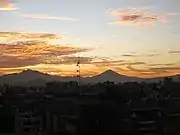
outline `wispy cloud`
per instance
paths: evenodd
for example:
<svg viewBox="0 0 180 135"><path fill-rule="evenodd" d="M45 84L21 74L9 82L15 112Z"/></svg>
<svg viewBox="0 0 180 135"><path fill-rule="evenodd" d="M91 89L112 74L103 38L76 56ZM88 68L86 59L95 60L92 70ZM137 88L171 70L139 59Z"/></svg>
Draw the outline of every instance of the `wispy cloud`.
<svg viewBox="0 0 180 135"><path fill-rule="evenodd" d="M154 53L150 53L152 52L143 54L139 53L141 54L135 53L126 53L121 55L121 56L126 57L153 57L161 55L162 54Z"/></svg>
<svg viewBox="0 0 180 135"><path fill-rule="evenodd" d="M170 72L178 73L180 71L180 67L161 67L157 68L151 68L148 70L153 71L156 73L163 73L167 72L172 73Z"/></svg>
<svg viewBox="0 0 180 135"><path fill-rule="evenodd" d="M147 56L147 57L155 57L155 56L159 56L160 54L156 53L145 54L144 56ZM142 55L143 56L143 55Z"/></svg>
<svg viewBox="0 0 180 135"><path fill-rule="evenodd" d="M149 8L127 8L129 9L112 10L109 11L109 13L117 18L117 21L110 23L111 24L117 23L120 24L129 24L127 25L136 24L141 25L142 23L142 25L146 24L144 25L150 24L154 24L158 22L163 23L167 23L169 18L169 16L175 15L175 13L166 13L164 14L152 13L147 9Z"/></svg>
<svg viewBox="0 0 180 135"><path fill-rule="evenodd" d="M154 67L167 66L174 66L176 65L172 63L169 63L165 64L149 64L146 66Z"/></svg>
<svg viewBox="0 0 180 135"><path fill-rule="evenodd" d="M166 76L175 75L180 72L180 67L178 66L172 65L174 66L167 66L163 65L165 66L162 65L158 67L150 67L147 69L138 69L131 66L133 65L128 65L127 68L129 71L137 73L141 76L148 77L155 77Z"/></svg>
<svg viewBox="0 0 180 135"><path fill-rule="evenodd" d="M45 14L32 14L24 13L19 15L22 16L20 17L35 19L40 19L55 20L60 20L75 21L79 21L79 19L78 18L68 17L63 17L53 16Z"/></svg>
<svg viewBox="0 0 180 135"><path fill-rule="evenodd" d="M17 32L0 32L0 43L14 42L19 41L24 41L39 40L48 42L53 41L64 38L59 36L60 35L49 33L33 33Z"/></svg>
<svg viewBox="0 0 180 135"><path fill-rule="evenodd" d="M90 57L80 57L79 59L81 63L81 64L86 65L84 64L96 66L100 68L105 67L107 68L120 66L129 65L144 65L147 63L138 61L133 61L117 60L112 60L106 59L99 57L92 57L88 56ZM63 64L67 65L76 64L78 59L78 57L76 56L70 55L72 56L64 56L58 59L53 59L52 61L48 61L52 64Z"/></svg>
<svg viewBox="0 0 180 135"><path fill-rule="evenodd" d="M7 11L17 10L18 8L15 6L16 5L12 3L8 0L0 0L0 10Z"/></svg>
<svg viewBox="0 0 180 135"><path fill-rule="evenodd" d="M126 57L136 57L138 55L130 54L124 54L121 56Z"/></svg>
<svg viewBox="0 0 180 135"><path fill-rule="evenodd" d="M170 54L180 54L180 50L176 50L178 51L169 51Z"/></svg>
<svg viewBox="0 0 180 135"><path fill-rule="evenodd" d="M79 59L81 64L91 64L92 61L96 59L97 58L91 57L82 57L78 58L77 56L63 56L58 59L51 59L51 61L47 61L46 64L61 64L70 65L77 64L78 59Z"/></svg>
<svg viewBox="0 0 180 135"><path fill-rule="evenodd" d="M110 60L106 59L108 60L95 61L94 63L94 61L90 62L98 67L110 67L108 68L112 67L115 67L129 65L145 65L146 63L145 62L133 61L118 60Z"/></svg>

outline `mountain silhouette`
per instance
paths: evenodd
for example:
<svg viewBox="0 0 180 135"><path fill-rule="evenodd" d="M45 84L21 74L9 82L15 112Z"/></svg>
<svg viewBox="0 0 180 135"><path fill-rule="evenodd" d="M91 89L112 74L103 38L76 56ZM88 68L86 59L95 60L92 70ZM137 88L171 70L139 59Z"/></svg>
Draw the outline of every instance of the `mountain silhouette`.
<svg viewBox="0 0 180 135"><path fill-rule="evenodd" d="M41 73L41 72L33 70L29 70L30 69L26 70L23 70L22 72L10 74L4 75L0 77L0 81L1 85L3 83L13 84L11 85L16 84L22 84L20 83L24 84L31 81L39 79L47 79L51 78L51 75Z"/></svg>
<svg viewBox="0 0 180 135"><path fill-rule="evenodd" d="M142 78L128 76L124 75L122 75L110 69L98 75L92 77L86 78L86 82L92 83L101 82L111 81L117 83L121 82L122 84L122 82L135 81L140 81L141 79Z"/></svg>
<svg viewBox="0 0 180 135"><path fill-rule="evenodd" d="M29 85L36 86L41 85L41 86L46 84L46 82L56 81L65 82L72 81L76 81L77 79L77 77L68 77L70 76L64 77L52 75L45 73L44 73L34 70L26 69L28 70L22 70L22 71L18 73L9 74L1 76L0 77L0 84L4 84L17 85Z"/></svg>
<svg viewBox="0 0 180 135"><path fill-rule="evenodd" d="M65 82L74 81L78 81L78 78L69 76L65 77L52 75L34 70L26 69L28 70L24 70L18 73L9 74L0 76L0 84L20 85L29 85L33 86L44 85L46 84L46 82L54 81ZM117 83L130 82L134 81L139 82L143 81L150 82L156 82L161 80L165 77L157 78L153 78L147 79L136 77L122 75L112 70L108 70L104 72L94 76L90 77L81 78L81 82L82 84L95 83L100 83L104 82L109 81ZM178 81L180 81L180 76L178 75L174 76L171 76L171 78L173 78Z"/></svg>

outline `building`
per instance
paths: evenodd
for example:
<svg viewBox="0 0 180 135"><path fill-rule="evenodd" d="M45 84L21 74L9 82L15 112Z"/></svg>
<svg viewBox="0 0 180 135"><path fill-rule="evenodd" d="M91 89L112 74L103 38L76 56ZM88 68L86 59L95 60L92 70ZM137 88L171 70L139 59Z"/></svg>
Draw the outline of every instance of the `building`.
<svg viewBox="0 0 180 135"><path fill-rule="evenodd" d="M17 105L16 118L16 133L21 134L27 134L25 133L31 134L35 134L39 132L40 130L41 125L41 121L40 116L36 108L35 107L35 103L31 101L32 102L26 103L24 101L21 105L20 103L18 107Z"/></svg>
<svg viewBox="0 0 180 135"><path fill-rule="evenodd" d="M0 133L5 134L12 134L16 132L16 129L15 124L16 126L15 113L16 111L14 107L10 106L0 106Z"/></svg>
<svg viewBox="0 0 180 135"><path fill-rule="evenodd" d="M132 110L132 114L131 118L132 122L132 133L140 135L147 134L157 134L161 135L164 134L165 130L164 117L163 110L159 108L148 108L144 109L136 109Z"/></svg>
<svg viewBox="0 0 180 135"><path fill-rule="evenodd" d="M41 118L42 126L41 124L42 132L51 134L58 133L71 132L72 129L74 133L75 132L76 126L76 121L78 117L78 109L74 101L73 100L65 99L55 99L51 101L47 101L39 103L39 113L41 114Z"/></svg>

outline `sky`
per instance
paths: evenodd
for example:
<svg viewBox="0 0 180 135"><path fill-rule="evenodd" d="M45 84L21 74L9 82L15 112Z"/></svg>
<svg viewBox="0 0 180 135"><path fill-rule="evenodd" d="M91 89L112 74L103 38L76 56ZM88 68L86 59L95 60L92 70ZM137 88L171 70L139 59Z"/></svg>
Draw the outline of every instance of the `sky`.
<svg viewBox="0 0 180 135"><path fill-rule="evenodd" d="M55 75L66 76L73 76L77 74L77 69L76 62L80 56L81 76L92 76L100 73L106 70L111 69L123 75L143 77L147 78L151 77L166 76L180 74L180 7L180 0L0 0L0 75L19 72L25 69L30 69Z"/></svg>

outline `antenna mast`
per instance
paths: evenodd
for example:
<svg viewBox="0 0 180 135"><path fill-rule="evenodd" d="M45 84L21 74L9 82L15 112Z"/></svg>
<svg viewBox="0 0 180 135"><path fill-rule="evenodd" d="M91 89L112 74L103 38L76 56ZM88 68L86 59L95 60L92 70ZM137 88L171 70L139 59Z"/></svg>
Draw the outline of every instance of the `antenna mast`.
<svg viewBox="0 0 180 135"><path fill-rule="evenodd" d="M77 66L76 64L77 68L77 72L78 82L78 87L80 84L80 76L81 78L80 73L81 73L80 66L80 57L78 52Z"/></svg>

